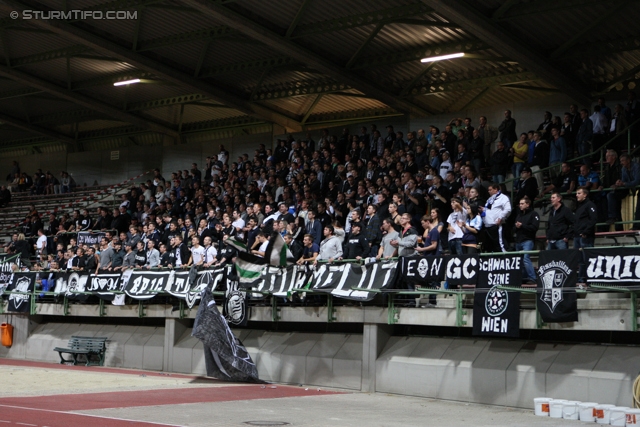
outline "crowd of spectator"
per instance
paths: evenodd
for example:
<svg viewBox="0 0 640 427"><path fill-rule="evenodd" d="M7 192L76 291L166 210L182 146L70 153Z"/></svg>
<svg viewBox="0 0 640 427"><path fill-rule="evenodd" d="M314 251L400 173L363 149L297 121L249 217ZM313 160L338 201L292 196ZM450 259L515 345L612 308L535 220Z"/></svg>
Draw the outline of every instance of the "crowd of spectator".
<svg viewBox="0 0 640 427"><path fill-rule="evenodd" d="M489 124L486 117L480 117L477 126L471 118L455 118L441 130L436 126L404 133L389 125L382 132L374 123L355 132L345 127L340 135L332 135L325 129L317 141L310 137L280 139L272 150L261 143L252 155L244 154L233 160L223 145L200 167L194 162L189 169L167 173L165 178L157 168L153 177L124 193L117 208L81 209L61 216L50 214L45 227L39 214L31 210L7 247L8 251L35 251L41 267L83 269L92 271L163 267L216 266L231 262L237 250L227 239L244 242L255 256L264 256L273 232L281 234L299 264L370 257L383 258L411 255L432 256L444 253L458 254L533 249L540 227L540 215L533 205L544 201L549 212L545 242L547 249L593 246L597 222L620 222L622 201L640 184L640 167L626 151L626 137L608 146L603 170L591 169L602 145L640 117L640 105L632 92L626 105L617 104L612 111L601 97L591 113L572 104L562 118L547 111L537 129L521 133L510 110L504 111L504 119L497 127ZM79 246L68 232L103 231L105 236L97 246ZM48 194L50 174L44 174L44 184L32 184L31 191ZM531 281L535 276L529 256L525 256L525 279ZM513 193L507 192L504 184L510 172L515 177ZM568 159L593 153L571 164ZM535 173L544 168L549 174Z"/></svg>
<svg viewBox="0 0 640 427"><path fill-rule="evenodd" d="M44 172L39 168L31 177L25 172L21 172L18 161L13 161L11 171L7 176L7 184L6 188L11 192L16 193L22 193L27 192L31 195L45 195L71 193L76 186L76 183L72 176L66 171L61 171L58 178L50 171Z"/></svg>

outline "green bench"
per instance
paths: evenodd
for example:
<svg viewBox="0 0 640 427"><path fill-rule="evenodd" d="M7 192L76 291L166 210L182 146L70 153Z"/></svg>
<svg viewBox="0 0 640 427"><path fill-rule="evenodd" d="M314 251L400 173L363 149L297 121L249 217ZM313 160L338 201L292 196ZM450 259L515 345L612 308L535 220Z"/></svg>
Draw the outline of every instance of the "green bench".
<svg viewBox="0 0 640 427"><path fill-rule="evenodd" d="M103 366L104 364L107 337L92 337L72 336L68 344L68 348L57 347L53 350L58 352L61 360L60 364L71 363L76 366L79 361L79 356L83 355L86 360L86 366L92 365ZM62 354L70 354L73 359L65 359Z"/></svg>

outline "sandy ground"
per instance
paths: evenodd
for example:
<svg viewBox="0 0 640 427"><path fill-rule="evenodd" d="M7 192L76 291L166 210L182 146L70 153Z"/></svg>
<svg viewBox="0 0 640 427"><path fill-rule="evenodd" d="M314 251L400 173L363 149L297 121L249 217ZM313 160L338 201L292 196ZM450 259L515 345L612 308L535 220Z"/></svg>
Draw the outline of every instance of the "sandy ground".
<svg viewBox="0 0 640 427"><path fill-rule="evenodd" d="M28 396L100 392L142 390L169 388L216 386L220 383L206 379L174 377L170 374L158 375L158 373L140 374L113 373L101 372L99 368L94 372L11 366L0 365L0 397L19 396Z"/></svg>

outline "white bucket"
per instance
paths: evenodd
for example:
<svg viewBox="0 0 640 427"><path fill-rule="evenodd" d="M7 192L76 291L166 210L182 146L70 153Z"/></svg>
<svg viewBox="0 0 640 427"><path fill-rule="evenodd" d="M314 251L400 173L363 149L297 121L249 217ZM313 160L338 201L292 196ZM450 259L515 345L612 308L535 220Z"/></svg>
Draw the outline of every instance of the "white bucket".
<svg viewBox="0 0 640 427"><path fill-rule="evenodd" d="M562 418L570 420L579 420L579 409L578 405L582 402L576 401L567 401L563 403L562 414Z"/></svg>
<svg viewBox="0 0 640 427"><path fill-rule="evenodd" d="M640 427L640 409L628 409L626 412L626 426L629 427Z"/></svg>
<svg viewBox="0 0 640 427"><path fill-rule="evenodd" d="M578 405L579 409L580 420L586 422L595 422L596 416L595 411L595 407L599 403L591 402L583 402Z"/></svg>
<svg viewBox="0 0 640 427"><path fill-rule="evenodd" d="M534 412L536 416L549 416L549 409L550 411L549 405L553 398L540 397L538 398L534 398Z"/></svg>
<svg viewBox="0 0 640 427"><path fill-rule="evenodd" d="M631 408L625 407L614 407L610 409L610 425L620 427L626 427L626 412Z"/></svg>
<svg viewBox="0 0 640 427"><path fill-rule="evenodd" d="M604 404L595 406L596 420L597 424L610 424L610 410L615 407L615 405L607 404Z"/></svg>
<svg viewBox="0 0 640 427"><path fill-rule="evenodd" d="M568 400L560 399L553 399L550 403L550 409L549 416L552 418L562 418L563 410L563 406L567 401Z"/></svg>

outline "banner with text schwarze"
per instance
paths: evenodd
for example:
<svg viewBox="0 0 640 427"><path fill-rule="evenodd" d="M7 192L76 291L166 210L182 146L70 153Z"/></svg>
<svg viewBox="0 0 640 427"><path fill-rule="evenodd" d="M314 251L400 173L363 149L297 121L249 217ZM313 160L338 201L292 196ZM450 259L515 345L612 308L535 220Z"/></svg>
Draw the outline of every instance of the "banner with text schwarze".
<svg viewBox="0 0 640 427"><path fill-rule="evenodd" d="M397 262L388 262L372 263L364 265L354 264L324 264L318 267L314 273L311 289L316 291L329 293L337 297L360 301L370 301L375 297L375 293L367 291L368 290L379 290L389 288L393 286L396 280ZM360 288L367 290L352 289L353 288Z"/></svg>
<svg viewBox="0 0 640 427"><path fill-rule="evenodd" d="M640 284L640 251L636 248L613 248L599 249L597 248L584 250L587 258L587 268L586 273L588 282L593 283L598 283L635 284Z"/></svg>
<svg viewBox="0 0 640 427"><path fill-rule="evenodd" d="M479 257L479 275L474 296L473 325L473 335L497 336L506 337L519 337L520 308L520 292L509 292L500 286L520 286L522 282L522 255L503 255L492 257Z"/></svg>

